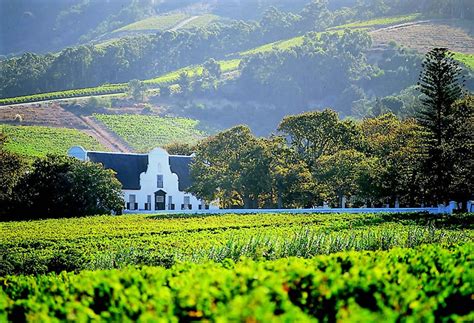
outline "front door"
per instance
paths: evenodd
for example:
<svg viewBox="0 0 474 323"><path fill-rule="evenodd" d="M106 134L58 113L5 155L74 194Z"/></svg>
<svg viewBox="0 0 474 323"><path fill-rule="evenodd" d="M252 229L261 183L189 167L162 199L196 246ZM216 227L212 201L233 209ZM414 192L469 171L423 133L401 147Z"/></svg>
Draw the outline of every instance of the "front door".
<svg viewBox="0 0 474 323"><path fill-rule="evenodd" d="M159 191L155 192L155 210L165 210L165 204L166 192L162 190L157 190Z"/></svg>

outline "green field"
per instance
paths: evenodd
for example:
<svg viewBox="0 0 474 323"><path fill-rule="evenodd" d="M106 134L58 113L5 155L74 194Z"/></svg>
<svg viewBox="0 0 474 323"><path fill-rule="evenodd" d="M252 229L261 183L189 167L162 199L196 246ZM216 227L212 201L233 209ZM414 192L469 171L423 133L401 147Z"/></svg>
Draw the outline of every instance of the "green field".
<svg viewBox="0 0 474 323"><path fill-rule="evenodd" d="M188 18L186 14L181 13L172 14L159 16L155 16L144 19L125 26L121 28L114 31L115 32L130 31L153 30L166 30L171 28L175 26L182 21Z"/></svg>
<svg viewBox="0 0 474 323"><path fill-rule="evenodd" d="M218 15L206 14L204 15L198 16L198 18L194 19L188 23L183 26L183 29L201 28L205 27L210 24L210 23L215 22L221 18Z"/></svg>
<svg viewBox="0 0 474 323"><path fill-rule="evenodd" d="M88 150L107 150L94 138L75 129L56 128L37 126L20 126L0 125L0 132L6 133L8 138L6 145L6 150L13 152L26 157L42 157L48 154L57 154L66 155L68 149L75 145L79 145Z"/></svg>
<svg viewBox="0 0 474 323"><path fill-rule="evenodd" d="M47 321L52 319L76 321L103 320L113 321L142 320L187 321L201 319L215 321L390 321L457 321L472 321L474 314L473 305L473 215L433 216L422 214L252 214L244 215L228 214L224 215L143 215L103 216L0 223L0 316L1 321Z"/></svg>
<svg viewBox="0 0 474 323"><path fill-rule="evenodd" d="M88 96L98 96L103 95L118 94L126 92L128 89L128 85L123 83L119 84L109 84L96 87L79 89L52 92L36 94L11 98L6 98L0 99L0 105L4 105L19 104L28 102L43 101L77 97Z"/></svg>
<svg viewBox="0 0 474 323"><path fill-rule="evenodd" d="M295 256L308 258L318 255L351 250L360 251L386 250L396 247L412 248L424 244L459 244L473 241L474 233L472 226L473 217L438 217L421 215L347 214L330 215L326 214L303 214L297 215L269 214L229 215L187 215L153 216L139 215L87 217L83 218L3 223L0 232L0 249L9 253L1 258L11 263L13 273L29 273L54 271L54 260L63 255L70 255L70 262L63 264L75 269L109 269L141 264L151 265L156 264L168 265L177 261L188 261L201 262L211 260L219 262L227 258L237 260L243 256L259 260ZM36 265L25 262L29 257L35 258ZM461 223L467 223L463 229Z"/></svg>
<svg viewBox="0 0 474 323"><path fill-rule="evenodd" d="M454 58L458 61L462 63L467 67L472 70L474 70L474 54L468 54L458 53L454 53Z"/></svg>
<svg viewBox="0 0 474 323"><path fill-rule="evenodd" d="M205 132L199 129L200 124L199 121L186 118L150 116L142 115L116 115L94 114L95 118L103 123L112 131L122 138L132 147L137 151L142 152L147 152L156 147L160 147L167 144L175 142L188 143L194 143L208 135Z"/></svg>
<svg viewBox="0 0 474 323"><path fill-rule="evenodd" d="M171 14L151 17L138 21L120 28L112 32L113 33L117 32L132 31L147 31L151 30L162 31L168 30L174 27L183 21L191 17L192 16L182 13L174 13L176 14ZM220 19L220 17L215 15L209 14L204 14L206 15L201 15L187 23L181 28L185 29L198 28L204 27L211 23Z"/></svg>
<svg viewBox="0 0 474 323"><path fill-rule="evenodd" d="M419 14L413 14L404 16L388 17L380 18L352 23L333 27L326 30L341 34L344 29L365 30L371 27L377 27L386 26L404 23L417 20L420 16ZM304 36L298 36L290 39L278 41L260 46L256 48L239 53L240 56L253 55L258 53L267 52L275 49L280 50L287 50L294 47L300 46L303 44ZM322 34L322 32L317 33L318 36Z"/></svg>
<svg viewBox="0 0 474 323"><path fill-rule="evenodd" d="M200 64L196 66L191 66L185 67L175 71L168 73L156 78L150 79L144 81L145 84L153 86L160 85L169 85L177 81L182 73L186 73L188 77L194 77L202 75L203 68ZM240 59L233 59L231 60L224 60L218 61L218 65L219 64L223 73L232 71L237 70L239 65L241 61Z"/></svg>
<svg viewBox="0 0 474 323"><path fill-rule="evenodd" d="M384 17L363 21L359 21L342 25L336 26L328 29L328 30L347 29L345 28L354 29L373 27L380 27L401 24L410 22L415 21L421 18L421 14L412 14L410 15L396 16L388 17Z"/></svg>

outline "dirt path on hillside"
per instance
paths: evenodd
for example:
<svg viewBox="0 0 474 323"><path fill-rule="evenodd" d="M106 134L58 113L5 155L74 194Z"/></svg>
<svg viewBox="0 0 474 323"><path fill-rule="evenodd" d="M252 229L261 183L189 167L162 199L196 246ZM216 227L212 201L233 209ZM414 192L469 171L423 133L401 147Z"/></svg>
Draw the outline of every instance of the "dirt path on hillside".
<svg viewBox="0 0 474 323"><path fill-rule="evenodd" d="M108 148L112 151L116 151L130 153L134 151L125 141L105 127L104 125L90 116L79 116L80 119L87 125L89 129L84 131L89 134L95 138L103 145Z"/></svg>
<svg viewBox="0 0 474 323"><path fill-rule="evenodd" d="M370 33L368 34L372 34L385 31L390 30L398 29L415 25L418 25L432 22L434 20L418 20L420 21L415 21L399 24L386 27L379 28L368 32Z"/></svg>
<svg viewBox="0 0 474 323"><path fill-rule="evenodd" d="M374 47L378 47L383 48L389 45L393 41L398 44L417 51L421 53L424 53L435 47L446 47L453 51L469 54L474 53L474 43L473 30L472 26L466 25L455 20L444 20L439 19L435 20L430 20L416 21L377 29L369 32L373 40Z"/></svg>
<svg viewBox="0 0 474 323"><path fill-rule="evenodd" d="M200 16L192 16L180 22L175 26L172 28L168 30L172 31L175 31L185 26L185 25L198 18Z"/></svg>

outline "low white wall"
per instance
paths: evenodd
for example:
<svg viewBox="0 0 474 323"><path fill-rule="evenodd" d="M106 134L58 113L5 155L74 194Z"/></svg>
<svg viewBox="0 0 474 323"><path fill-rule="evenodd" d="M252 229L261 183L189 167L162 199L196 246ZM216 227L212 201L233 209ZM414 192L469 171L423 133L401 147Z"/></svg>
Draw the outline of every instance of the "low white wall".
<svg viewBox="0 0 474 323"><path fill-rule="evenodd" d="M289 213L293 214L316 213L391 213L408 213L427 212L433 214L440 214L449 213L445 209L435 208L314 208L310 209L221 209L199 210L183 210L167 211L169 210L161 211L150 211L146 212L142 211L129 211L123 212L129 214L244 214L267 213Z"/></svg>

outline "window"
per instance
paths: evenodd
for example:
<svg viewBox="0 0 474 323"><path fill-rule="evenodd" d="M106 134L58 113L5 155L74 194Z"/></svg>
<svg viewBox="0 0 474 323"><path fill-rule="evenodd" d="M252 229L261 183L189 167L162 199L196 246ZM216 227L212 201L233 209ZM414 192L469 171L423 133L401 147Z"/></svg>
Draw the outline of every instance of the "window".
<svg viewBox="0 0 474 323"><path fill-rule="evenodd" d="M157 188L163 188L163 175L157 175Z"/></svg>
<svg viewBox="0 0 474 323"><path fill-rule="evenodd" d="M164 196L157 196L156 198L156 202L159 203L164 203Z"/></svg>
<svg viewBox="0 0 474 323"><path fill-rule="evenodd" d="M188 196L184 196L184 203L185 205L189 205L190 203L190 197Z"/></svg>
<svg viewBox="0 0 474 323"><path fill-rule="evenodd" d="M130 194L129 197L129 208L130 210L134 210L138 209L138 207L136 201L136 195L132 194Z"/></svg>

